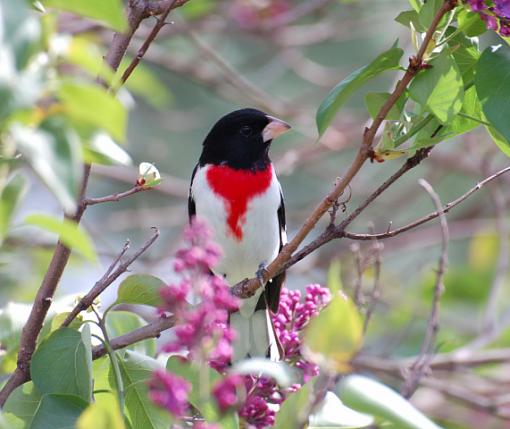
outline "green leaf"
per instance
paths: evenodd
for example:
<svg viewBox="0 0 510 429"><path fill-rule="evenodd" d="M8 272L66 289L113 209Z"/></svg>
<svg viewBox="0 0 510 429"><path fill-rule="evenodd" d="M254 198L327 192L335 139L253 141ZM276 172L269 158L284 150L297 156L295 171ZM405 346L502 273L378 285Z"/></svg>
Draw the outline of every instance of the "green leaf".
<svg viewBox="0 0 510 429"><path fill-rule="evenodd" d="M365 103L368 111L371 117L375 118L383 105L384 105L390 96L390 93L380 92L371 92L366 95L365 99ZM401 114L406 100L404 96L401 96L397 101L390 110L386 118L388 120L392 120L396 121L400 119Z"/></svg>
<svg viewBox="0 0 510 429"><path fill-rule="evenodd" d="M407 27L411 28L411 24L416 31L421 32L425 32L426 30L422 25L419 20L419 13L415 10L411 10L407 11L402 11L395 19L395 21Z"/></svg>
<svg viewBox="0 0 510 429"><path fill-rule="evenodd" d="M198 366L191 362L183 361L181 357L173 356L168 359L166 367L168 371L185 379L191 383L192 389L188 398L189 402L205 417L207 421L213 422L220 420L220 414L218 410L210 399L209 394L211 387L222 377L215 371L207 366ZM208 388L204 389L208 393L208 397L202 397L201 385L203 380L207 380Z"/></svg>
<svg viewBox="0 0 510 429"><path fill-rule="evenodd" d="M430 146L441 141L447 140L470 131L479 126L480 126L480 120L483 120L480 103L477 96L475 87L470 87L465 93L463 105L461 110L457 116L437 133L436 137L432 139L430 137L437 129L442 124L435 118L425 127L418 133L411 147L417 149ZM478 120L469 119L465 116L468 116Z"/></svg>
<svg viewBox="0 0 510 429"><path fill-rule="evenodd" d="M41 0L45 7L52 7L96 20L106 25L119 32L121 32L127 29L127 24L123 9L123 5L121 0L110 0L106 1L102 0Z"/></svg>
<svg viewBox="0 0 510 429"><path fill-rule="evenodd" d="M111 338L120 336L139 328L144 327L147 323L140 317L134 313L126 311L110 311L106 317L106 325L108 334ZM128 346L128 349L154 357L156 353L156 339L151 338Z"/></svg>
<svg viewBox="0 0 510 429"><path fill-rule="evenodd" d="M343 290L343 287L341 275L341 264L339 260L332 262L329 268L327 276L327 285L332 295L336 295Z"/></svg>
<svg viewBox="0 0 510 429"><path fill-rule="evenodd" d="M361 347L363 333L362 322L356 307L346 296L340 292L335 295L330 303L320 313L317 317L313 318L305 329L304 346L304 354L311 360L323 367L334 370L338 372L346 372L349 368L349 362Z"/></svg>
<svg viewBox="0 0 510 429"><path fill-rule="evenodd" d="M327 392L323 400L318 406L315 412L311 416L310 415L308 429L321 428L362 428L370 426L374 423L374 417L360 413L345 406L339 398L332 392Z"/></svg>
<svg viewBox="0 0 510 429"><path fill-rule="evenodd" d="M419 12L419 20L423 28L428 29L432 23L433 20L439 10L443 4L445 0L427 0L421 8Z"/></svg>
<svg viewBox="0 0 510 429"><path fill-rule="evenodd" d="M471 11L465 9L461 9L457 16L458 25L458 29L464 32L465 35L469 37L475 37L481 35L487 31L487 27L486 23L482 20L479 13Z"/></svg>
<svg viewBox="0 0 510 429"><path fill-rule="evenodd" d="M499 132L492 127L485 127L488 133L493 141L503 153L509 157L510 157L510 142L503 137Z"/></svg>
<svg viewBox="0 0 510 429"><path fill-rule="evenodd" d="M80 397L70 395L54 394L43 395L41 403L34 416L30 429L75 429L75 423L82 411L87 407L87 403Z"/></svg>
<svg viewBox="0 0 510 429"><path fill-rule="evenodd" d="M9 424L10 429L24 429L29 428L39 405L42 397L35 387L32 381L30 381L16 388L9 396L3 408L6 420Z"/></svg>
<svg viewBox="0 0 510 429"><path fill-rule="evenodd" d="M0 357L0 373L5 373L12 372L16 365L17 353L19 345L19 341L22 329L26 322L31 310L31 305L11 302L10 302L2 309L0 309L0 343L4 349L5 354Z"/></svg>
<svg viewBox="0 0 510 429"><path fill-rule="evenodd" d="M275 423L272 429L293 429L304 426L308 419L308 412L310 404L311 383L307 383L296 392L290 394L282 405L279 411L276 415Z"/></svg>
<svg viewBox="0 0 510 429"><path fill-rule="evenodd" d="M157 307L161 304L160 290L165 284L162 280L152 275L140 274L135 274L124 279L119 286L118 290L116 303L141 304Z"/></svg>
<svg viewBox="0 0 510 429"><path fill-rule="evenodd" d="M272 378L282 387L288 387L297 381L297 375L292 367L283 362L276 362L263 358L251 358L236 363L230 370L233 373L268 377Z"/></svg>
<svg viewBox="0 0 510 429"><path fill-rule="evenodd" d="M39 345L32 358L30 370L34 384L41 393L50 393L69 394L77 396L90 403L92 396L92 359L90 351L90 332L86 326L83 333L67 328L61 328L53 333Z"/></svg>
<svg viewBox="0 0 510 429"><path fill-rule="evenodd" d="M111 364L109 356L104 356L100 358L93 360L93 375L94 391L102 390L107 391L113 391L112 385L111 385L109 377L109 373L111 370ZM97 393L94 394L96 397Z"/></svg>
<svg viewBox="0 0 510 429"><path fill-rule="evenodd" d="M21 153L35 172L53 193L66 211L71 212L76 209L76 202L83 173L80 141L77 135L63 121L51 119L42 123L39 129L35 129L18 125L14 125L11 130L13 136Z"/></svg>
<svg viewBox="0 0 510 429"><path fill-rule="evenodd" d="M33 215L29 215L25 220L26 224L34 225L51 232L58 234L60 239L67 247L78 250L84 256L91 261L96 261L96 254L91 240L88 234L84 230L80 229L78 224L68 219L59 220L50 216L39 214L35 214Z"/></svg>
<svg viewBox="0 0 510 429"><path fill-rule="evenodd" d="M400 429L439 429L439 427L420 412L404 398L396 392L388 387L372 379L363 376L355 375L349 375L340 382L336 390L343 403L352 408L359 411L376 416L384 421L388 421L393 423Z"/></svg>
<svg viewBox="0 0 510 429"><path fill-rule="evenodd" d="M60 100L64 103L64 110L70 117L79 122L83 122L96 127L107 131L112 137L120 142L124 141L127 116L127 113L123 105L110 93L96 85L90 84L68 82L61 85L58 92Z"/></svg>
<svg viewBox="0 0 510 429"><path fill-rule="evenodd" d="M464 86L461 74L457 65L451 55L444 49L439 55L430 62L431 68L423 71L413 80L409 88L409 92L411 97L425 108L435 115L441 123L446 123L452 119L460 110L462 106L464 95Z"/></svg>
<svg viewBox="0 0 510 429"><path fill-rule="evenodd" d="M79 417L76 423L76 429L125 429L125 425L116 395L110 394L104 394L94 403L88 406Z"/></svg>
<svg viewBox="0 0 510 429"><path fill-rule="evenodd" d="M316 114L316 121L320 137L322 136L339 110L345 103L354 91L355 91L368 81L386 70L392 70L400 68L399 61L403 54L403 50L393 46L392 48L378 56L372 63L359 69L352 73L331 90L331 91L322 102Z"/></svg>
<svg viewBox="0 0 510 429"><path fill-rule="evenodd" d="M12 217L15 211L27 188L27 182L24 176L20 174L15 174L8 180L0 194L0 244L7 234Z"/></svg>
<svg viewBox="0 0 510 429"><path fill-rule="evenodd" d="M488 47L482 54L476 66L475 86L485 115L488 120L493 126L497 132L501 134L505 140L510 141L510 121L508 117L510 110L510 49L505 47L496 48Z"/></svg>
<svg viewBox="0 0 510 429"><path fill-rule="evenodd" d="M409 3L414 10L418 12L421 8L422 7L422 3L421 0L408 0Z"/></svg>
<svg viewBox="0 0 510 429"><path fill-rule="evenodd" d="M130 351L126 351L122 353L117 353L119 360L120 372L124 382L126 411L132 427L138 429L168 429L171 425L171 419L168 412L160 408L155 406L149 398L147 382L151 377L154 370L162 368L156 360L140 354Z"/></svg>

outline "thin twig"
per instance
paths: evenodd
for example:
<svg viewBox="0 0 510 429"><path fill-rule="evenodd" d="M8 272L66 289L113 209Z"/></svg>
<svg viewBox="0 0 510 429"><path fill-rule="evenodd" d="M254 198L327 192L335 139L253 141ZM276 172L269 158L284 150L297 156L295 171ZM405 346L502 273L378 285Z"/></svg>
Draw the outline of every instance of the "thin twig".
<svg viewBox="0 0 510 429"><path fill-rule="evenodd" d="M464 201L487 184L509 171L510 171L510 166L499 171L479 182L473 187L459 197L444 206L441 211L435 211L412 222L402 227L381 233L373 234L362 234L349 232L344 230L340 233L344 237L355 240L362 240L383 239L396 236L397 235L412 229L440 216L441 213L448 213L450 210Z"/></svg>
<svg viewBox="0 0 510 429"><path fill-rule="evenodd" d="M112 194L107 196L94 198L85 198L82 203L87 206L109 202L116 202L122 199L142 191L149 190L153 188L142 186L136 185L130 189L126 191Z"/></svg>
<svg viewBox="0 0 510 429"><path fill-rule="evenodd" d="M264 281L268 281L284 269L291 259L294 253L322 217L344 191L361 169L372 153L372 146L377 132L391 109L398 100L417 73L422 69L424 53L440 21L445 14L454 9L457 3L455 0L446 0L438 11L425 35L423 43L415 57L410 58L408 66L404 75L377 114L370 127L365 129L362 142L354 159L346 172L335 187L315 208L305 221L292 240L283 247L279 254L266 268L264 275ZM233 286L232 293L236 296L243 298L253 296L255 292L261 285L260 279L255 277L243 281Z"/></svg>
<svg viewBox="0 0 510 429"><path fill-rule="evenodd" d="M154 227L154 233L141 248L125 261L120 263L121 258L126 252L130 243L126 243L122 251L103 276L86 295L82 298L65 319L61 326L68 326L80 312L85 310L90 307L96 298L121 275L126 272L130 265L136 260L156 241L160 234L159 230ZM114 269L117 263L119 263L116 269Z"/></svg>
<svg viewBox="0 0 510 429"><path fill-rule="evenodd" d="M439 218L441 227L442 239L441 253L436 274L433 299L431 311L427 325L426 335L421 346L420 352L416 360L410 368L410 372L401 390L402 395L407 398L411 397L417 388L419 383L433 356L432 351L439 328L439 311L440 299L444 290L444 285L443 280L448 261L448 252L449 234L447 221L440 198L429 183L423 179L420 179L419 183L427 192L430 196L437 210L440 214Z"/></svg>

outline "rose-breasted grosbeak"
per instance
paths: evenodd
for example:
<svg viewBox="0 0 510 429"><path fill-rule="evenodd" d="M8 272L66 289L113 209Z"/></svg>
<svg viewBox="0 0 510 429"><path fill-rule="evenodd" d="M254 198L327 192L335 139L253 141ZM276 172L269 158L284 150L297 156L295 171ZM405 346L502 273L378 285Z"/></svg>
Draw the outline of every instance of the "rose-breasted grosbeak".
<svg viewBox="0 0 510 429"><path fill-rule="evenodd" d="M188 205L190 219L195 215L206 220L211 228L215 240L223 249L223 255L214 273L223 276L231 286L247 278L252 277L276 257L286 240L285 210L281 188L268 154L272 140L289 129L289 125L256 109L241 109L226 115L217 122L204 140L202 153L192 175ZM277 312L281 287L285 276L284 272L270 281L264 288L260 288L253 297L242 300L239 312L230 314L230 324L236 331L233 358L234 362L246 357L263 356L279 361L281 354L268 309Z"/></svg>

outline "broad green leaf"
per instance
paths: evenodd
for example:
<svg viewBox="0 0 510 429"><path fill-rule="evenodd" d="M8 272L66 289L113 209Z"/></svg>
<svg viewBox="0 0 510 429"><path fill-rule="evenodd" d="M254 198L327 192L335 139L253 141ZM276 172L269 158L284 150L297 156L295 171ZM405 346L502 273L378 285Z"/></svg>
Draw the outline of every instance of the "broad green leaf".
<svg viewBox="0 0 510 429"><path fill-rule="evenodd" d="M296 392L290 394L282 405L279 411L276 415L276 419L273 428L276 429L294 429L299 427L303 427L308 420L308 412L310 405L311 383L309 382Z"/></svg>
<svg viewBox="0 0 510 429"><path fill-rule="evenodd" d="M437 13L443 4L445 0L427 0L420 9L419 14L419 20L423 28L428 29Z"/></svg>
<svg viewBox="0 0 510 429"><path fill-rule="evenodd" d="M43 396L42 400L34 416L30 429L75 429L75 424L80 414L87 406L87 402L81 398L73 395L53 394L48 394Z"/></svg>
<svg viewBox="0 0 510 429"><path fill-rule="evenodd" d="M71 0L41 0L44 6L58 9L74 13L100 22L108 26L117 31L121 32L127 29L127 22L123 10L123 4L121 0Z"/></svg>
<svg viewBox="0 0 510 429"><path fill-rule="evenodd" d="M481 110L480 103L474 87L470 87L465 93L463 105L461 110L457 116L437 133L436 137L432 139L430 137L437 129L442 124L435 118L424 128L418 133L411 147L417 149L430 146L441 141L447 140L470 131L482 124L479 122L484 120Z"/></svg>
<svg viewBox="0 0 510 429"><path fill-rule="evenodd" d="M501 134L505 140L510 141L510 121L508 115L510 111L510 48L504 47L494 48L489 46L482 54L476 66L475 86L485 115L488 120L493 126L497 132Z"/></svg>
<svg viewBox="0 0 510 429"><path fill-rule="evenodd" d="M4 415L0 410L0 429L15 429L7 426L7 422L5 418L4 419Z"/></svg>
<svg viewBox="0 0 510 429"><path fill-rule="evenodd" d="M93 379L94 391L113 391L112 385L110 384L109 373L111 369L111 364L109 356L105 356L94 360L92 365L93 367ZM93 393L98 401L97 393Z"/></svg>
<svg viewBox="0 0 510 429"><path fill-rule="evenodd" d="M141 304L158 307L161 303L160 290L165 284L162 280L152 275L140 274L135 274L124 279L119 286L118 290L116 303Z"/></svg>
<svg viewBox="0 0 510 429"><path fill-rule="evenodd" d="M485 127L487 131L491 138L498 147L503 153L509 157L510 157L510 142L501 135L497 130L492 127Z"/></svg>
<svg viewBox="0 0 510 429"><path fill-rule="evenodd" d="M288 387L297 381L297 375L294 370L284 362L276 362L263 358L251 358L236 363L230 370L233 373L248 375L263 376L272 378L282 387Z"/></svg>
<svg viewBox="0 0 510 429"><path fill-rule="evenodd" d="M215 406L210 397L209 393L212 387L221 377L216 371L207 366L198 366L191 362L184 361L179 357L173 356L168 359L166 367L169 372L184 378L192 384L192 389L189 395L189 402L209 421L218 421L220 417L219 411ZM202 397L201 385L204 380L208 385L202 390L208 393L206 397Z"/></svg>
<svg viewBox="0 0 510 429"><path fill-rule="evenodd" d="M141 317L134 313L126 311L110 311L106 317L106 325L109 336L112 338L120 336L139 328L143 327L147 324ZM128 349L154 357L156 353L156 339L151 338L128 346Z"/></svg>
<svg viewBox="0 0 510 429"><path fill-rule="evenodd" d="M29 215L25 220L25 224L34 225L59 235L59 239L68 247L79 251L87 258L92 261L96 261L96 254L91 240L88 234L83 230L79 228L78 224L68 219L59 220L50 216L39 214L32 215Z"/></svg>
<svg viewBox="0 0 510 429"><path fill-rule="evenodd" d="M400 68L399 61L403 54L403 50L393 46L392 48L378 56L372 63L359 69L352 73L331 90L331 91L322 102L316 114L316 121L320 137L322 136L330 124L337 113L354 91L355 91L368 81L386 70L392 70Z"/></svg>
<svg viewBox="0 0 510 429"><path fill-rule="evenodd" d="M31 380L16 388L9 396L3 408L4 413L10 429L25 429L29 428L39 405L42 397L35 387Z"/></svg>
<svg viewBox="0 0 510 429"><path fill-rule="evenodd" d="M363 331L361 318L356 307L346 296L339 292L333 298L329 304L322 310L318 316L312 319L305 329L304 346L304 353L311 360L323 367L340 372L346 372L349 368L349 362L361 347Z"/></svg>
<svg viewBox="0 0 510 429"><path fill-rule="evenodd" d="M96 402L88 406L79 417L76 423L76 429L126 429L117 398L114 394L103 394Z"/></svg>
<svg viewBox="0 0 510 429"><path fill-rule="evenodd" d="M425 32L426 30L420 22L418 12L415 10L410 10L408 11L404 11L399 14L395 19L395 21L407 27L411 28L411 24L416 31L421 32Z"/></svg>
<svg viewBox="0 0 510 429"><path fill-rule="evenodd" d="M397 427L401 429L441 429L435 423L430 420L419 411L404 398L392 389L370 378L357 375L349 375L342 379L338 385L336 390L340 398L347 406L364 413L370 414L383 421L388 421L392 423Z"/></svg>
<svg viewBox="0 0 510 429"><path fill-rule="evenodd" d="M70 117L79 122L83 122L96 127L107 131L115 139L120 142L124 141L127 116L126 110L122 104L111 94L97 85L80 83L67 82L61 85L58 92L60 99L63 103L64 110Z"/></svg>
<svg viewBox="0 0 510 429"><path fill-rule="evenodd" d="M374 423L374 417L360 413L345 406L335 393L331 392L327 392L323 400L318 406L313 414L309 418L308 429L321 428L364 428L370 426Z"/></svg>
<svg viewBox="0 0 510 429"><path fill-rule="evenodd" d="M390 96L390 93L380 92L371 92L366 95L365 99L365 103L368 111L371 117L375 118L381 108L386 102ZM405 103L405 97L400 97L390 110L386 118L388 120L392 120L396 121L399 120Z"/></svg>
<svg viewBox="0 0 510 429"><path fill-rule="evenodd" d="M13 136L21 153L35 172L53 193L66 211L71 212L75 210L81 181L83 173L81 149L79 138L63 121L53 119L44 121L38 129L15 125L11 130Z"/></svg>
<svg viewBox="0 0 510 429"><path fill-rule="evenodd" d="M471 11L465 9L461 9L457 16L458 28L462 31L469 37L475 37L481 35L487 31L487 27L486 23L482 20L479 13Z"/></svg>
<svg viewBox="0 0 510 429"><path fill-rule="evenodd" d="M0 192L0 245L2 240L7 234L11 219L17 207L27 188L26 178L20 174L14 174L8 181Z"/></svg>
<svg viewBox="0 0 510 429"><path fill-rule="evenodd" d="M32 358L30 370L34 384L41 393L49 393L68 394L80 397L87 402L91 402L92 392L92 359L90 351L90 332L87 339L86 327L83 334L70 328L61 328L53 333L39 345Z"/></svg>
<svg viewBox="0 0 510 429"><path fill-rule="evenodd" d="M409 88L409 92L411 97L429 111L435 115L441 123L448 123L459 112L462 107L464 95L464 86L461 74L457 65L452 57L447 50L443 50L439 55L430 62L431 68L421 71L412 82Z"/></svg>
<svg viewBox="0 0 510 429"><path fill-rule="evenodd" d="M162 368L156 360L140 354L130 351L126 351L121 353L117 353L122 378L124 383L126 412L132 427L139 429L168 429L171 425L171 419L168 412L160 408L155 406L149 398L147 382L151 377L154 370ZM110 371L110 378L113 376Z"/></svg>

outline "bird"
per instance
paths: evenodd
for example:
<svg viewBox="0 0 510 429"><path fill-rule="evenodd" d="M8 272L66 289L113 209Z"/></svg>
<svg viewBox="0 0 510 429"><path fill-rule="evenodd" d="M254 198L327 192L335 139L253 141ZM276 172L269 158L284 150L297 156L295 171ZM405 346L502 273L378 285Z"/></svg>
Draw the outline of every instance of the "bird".
<svg viewBox="0 0 510 429"><path fill-rule="evenodd" d="M273 140L292 128L289 124L254 108L244 108L229 113L217 121L204 139L200 158L193 171L189 190L188 211L190 221L195 217L205 220L212 232L213 239L222 249L222 257L213 271L213 275L222 276L231 287L245 279L257 276L264 287L259 288L253 297L241 300L239 311L229 313L229 325L235 332L232 361L234 363L246 358L262 357L277 361L282 359L282 349L274 329L269 310L276 314L279 304L279 296L286 273L281 273L264 285L262 279L263 270L278 254L286 243L286 229L285 208L282 189L269 156L269 150Z"/></svg>

